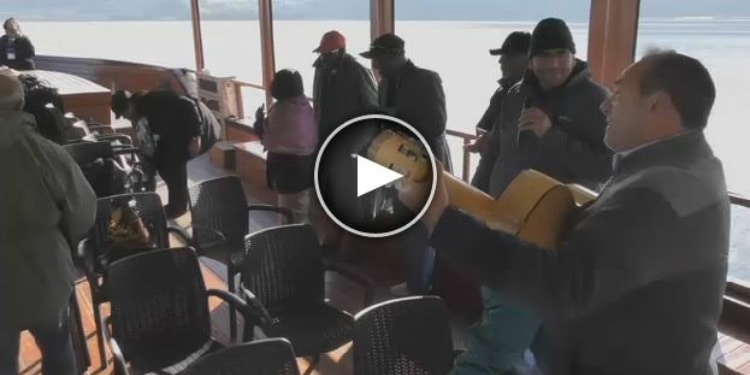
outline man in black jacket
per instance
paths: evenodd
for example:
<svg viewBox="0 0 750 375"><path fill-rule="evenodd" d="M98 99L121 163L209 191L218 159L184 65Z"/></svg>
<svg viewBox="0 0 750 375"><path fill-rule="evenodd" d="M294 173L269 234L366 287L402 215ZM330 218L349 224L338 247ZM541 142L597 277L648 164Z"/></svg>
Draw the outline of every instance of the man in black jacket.
<svg viewBox="0 0 750 375"><path fill-rule="evenodd" d="M314 63L315 71L313 87L313 95L314 107L319 125L319 139L321 144L333 130L347 121L359 115L375 112L378 107L377 86L371 72L355 60L351 55L346 52L346 41L343 35L334 30L326 33L322 38L318 47L313 51L320 54Z"/></svg>
<svg viewBox="0 0 750 375"><path fill-rule="evenodd" d="M508 35L500 48L490 50L490 56L500 56L498 61L502 74L502 78L498 80L499 86L490 99L489 105L476 126L479 137L472 145L466 147L469 152L480 153L480 160L472 180L472 185L484 191L488 191L489 183L489 175L497 155L497 149L490 147L490 134L501 113L503 100L509 89L519 82L527 71L528 67L528 52L531 36L528 32L515 31Z"/></svg>
<svg viewBox="0 0 750 375"><path fill-rule="evenodd" d="M117 118L124 117L131 121L139 136L141 149L145 151L145 156L166 183L170 202L164 207L168 218L176 218L186 213L188 204L187 163L191 156L199 153L201 141L201 120L195 103L192 99L180 96L171 91L160 90L155 91L132 94L125 91L119 91L114 94L112 100L112 109ZM152 143L155 149L151 150L148 143Z"/></svg>
<svg viewBox="0 0 750 375"><path fill-rule="evenodd" d="M449 170L451 163L449 150L445 137L446 121L447 121L445 97L440 76L435 72L418 67L405 56L405 41L391 32L380 36L372 42L369 50L360 55L372 60L373 67L381 78L378 92L379 102L381 110L406 122L412 126L424 137L436 159L442 161ZM390 289L394 295L420 294L426 293L430 288L434 258L434 250L422 248L410 248L407 258L407 281ZM395 217L404 217L403 208L395 197L396 192L380 193L375 200L375 206L393 210ZM404 239L412 234L408 231L401 235Z"/></svg>
<svg viewBox="0 0 750 375"><path fill-rule="evenodd" d="M465 213L448 207L447 193L441 181L432 206L424 216L422 230L432 234L431 242L439 252L476 274L488 285L509 300L532 308L544 317L550 345L548 366L552 375L585 374L663 374L706 375L715 371L715 363L710 363L710 354L715 343L727 270L730 216L730 207L721 163L714 155L703 134L715 97L715 87L708 71L700 62L690 57L672 52L660 52L645 57L626 70L619 78L614 96L601 105L609 120L604 142L616 153L612 176L596 201L584 210L570 232L556 249L545 249L520 241L514 236L488 228ZM411 208L413 198L404 192L402 198Z"/></svg>
<svg viewBox="0 0 750 375"><path fill-rule="evenodd" d="M35 49L29 38L22 33L20 26L17 20L13 18L9 18L3 24L6 35L0 37L0 66L6 66L15 70L34 70L35 66L33 58L35 57Z"/></svg>
<svg viewBox="0 0 750 375"><path fill-rule="evenodd" d="M529 51L530 67L523 79L507 91L502 101L500 113L492 131L490 147L494 161L489 169L488 192L493 196L498 197L516 176L525 169L535 169L561 181L583 184L595 188L610 176L611 154L602 141L607 120L598 107L609 94L607 89L592 80L585 62L575 59L576 48L570 30L561 19L549 18L539 21L532 34ZM501 294L485 286L481 289L484 305L483 320L472 329L467 352L459 358L454 374L458 375L509 371L523 360L525 350L531 347L538 360L544 356L544 336L540 328L543 320L532 309L507 302Z"/></svg>

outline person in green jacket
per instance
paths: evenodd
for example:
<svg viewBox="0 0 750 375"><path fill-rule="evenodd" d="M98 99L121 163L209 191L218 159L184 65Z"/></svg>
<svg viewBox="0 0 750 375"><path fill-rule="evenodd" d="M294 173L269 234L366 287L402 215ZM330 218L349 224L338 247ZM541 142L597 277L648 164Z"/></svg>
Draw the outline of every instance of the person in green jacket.
<svg viewBox="0 0 750 375"><path fill-rule="evenodd" d="M68 323L70 297L74 290L75 271L71 255L71 244L82 237L95 222L96 197L80 169L66 151L51 141L46 139L35 130L33 116L22 112L24 97L21 83L10 71L0 71L0 174L2 178L0 185L0 374L18 374L19 338L21 332L28 329L34 337L42 353L42 374L76 375L76 366Z"/></svg>

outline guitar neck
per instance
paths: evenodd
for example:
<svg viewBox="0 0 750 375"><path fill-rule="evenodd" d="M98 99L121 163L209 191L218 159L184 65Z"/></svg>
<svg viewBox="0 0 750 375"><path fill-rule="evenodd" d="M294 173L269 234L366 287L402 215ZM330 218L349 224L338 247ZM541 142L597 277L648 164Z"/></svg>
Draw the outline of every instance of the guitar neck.
<svg viewBox="0 0 750 375"><path fill-rule="evenodd" d="M491 220L491 208L496 204L496 200L489 195L447 172L443 172L443 178L448 194L449 200L449 204L454 207L462 210L470 214L480 221L487 223Z"/></svg>

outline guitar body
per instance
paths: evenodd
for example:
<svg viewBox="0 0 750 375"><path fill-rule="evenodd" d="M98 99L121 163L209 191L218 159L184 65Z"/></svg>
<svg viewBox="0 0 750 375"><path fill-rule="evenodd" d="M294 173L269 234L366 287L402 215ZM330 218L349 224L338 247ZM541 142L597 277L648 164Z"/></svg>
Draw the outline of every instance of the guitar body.
<svg viewBox="0 0 750 375"><path fill-rule="evenodd" d="M570 215L579 209L581 205L595 198L595 193L576 185L566 185L535 170L525 170L516 177L497 200L445 171L443 177L449 198L449 204L468 213L491 228L518 236L521 240L549 249L555 249L568 224ZM426 153L418 143L406 136L386 129L380 133L371 144L368 150L369 159L399 172L412 181L422 183L429 180L431 169Z"/></svg>

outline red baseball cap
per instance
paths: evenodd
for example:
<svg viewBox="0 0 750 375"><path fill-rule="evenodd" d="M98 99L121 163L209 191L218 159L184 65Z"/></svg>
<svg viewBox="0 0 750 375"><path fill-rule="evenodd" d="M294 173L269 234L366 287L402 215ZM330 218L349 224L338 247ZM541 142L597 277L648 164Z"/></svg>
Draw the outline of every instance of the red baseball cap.
<svg viewBox="0 0 750 375"><path fill-rule="evenodd" d="M326 32L321 39L320 44L313 52L327 53L337 49L345 48L346 42L345 37L337 31L333 30L332 31Z"/></svg>

